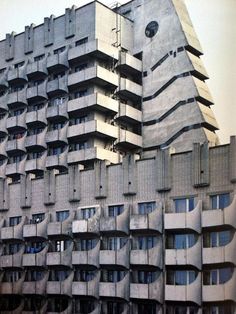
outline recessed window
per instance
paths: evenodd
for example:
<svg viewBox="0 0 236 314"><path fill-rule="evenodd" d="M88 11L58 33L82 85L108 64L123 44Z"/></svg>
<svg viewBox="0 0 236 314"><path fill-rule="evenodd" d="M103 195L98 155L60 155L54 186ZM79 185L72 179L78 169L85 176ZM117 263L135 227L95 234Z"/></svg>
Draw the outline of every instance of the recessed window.
<svg viewBox="0 0 236 314"><path fill-rule="evenodd" d="M87 89L83 89L85 90L82 90L75 92L74 97L77 98L83 97L87 95L88 94L88 90Z"/></svg>
<svg viewBox="0 0 236 314"><path fill-rule="evenodd" d="M75 46L79 46L84 44L88 42L88 37L86 37L81 39L77 41L76 40Z"/></svg>
<svg viewBox="0 0 236 314"><path fill-rule="evenodd" d="M151 21L146 27L145 31L145 35L149 38L151 38L157 33L159 26L157 22L155 21Z"/></svg>
<svg viewBox="0 0 236 314"><path fill-rule="evenodd" d="M64 50L65 52L66 47L64 46L62 47L61 47L57 49L54 50L54 54L59 54L63 52Z"/></svg>
<svg viewBox="0 0 236 314"><path fill-rule="evenodd" d="M223 230L225 231L212 232L204 233L203 236L203 247L207 248L210 247L219 247L227 245L232 239L232 232L229 230Z"/></svg>
<svg viewBox="0 0 236 314"><path fill-rule="evenodd" d="M56 212L56 220L57 222L61 222L67 219L69 215L69 210L65 210L67 211L60 211Z"/></svg>
<svg viewBox="0 0 236 314"><path fill-rule="evenodd" d="M166 240L166 248L169 249L184 249L191 248L195 244L197 240L197 236L194 234L168 234Z"/></svg>
<svg viewBox="0 0 236 314"><path fill-rule="evenodd" d="M194 208L194 198L192 197L190 198L184 198L176 199L174 200L175 212L178 213L183 213L192 211Z"/></svg>
<svg viewBox="0 0 236 314"><path fill-rule="evenodd" d="M228 206L230 205L230 194L228 193L223 193L225 194L220 194L211 196L211 208L214 209L223 209Z"/></svg>
<svg viewBox="0 0 236 314"><path fill-rule="evenodd" d="M168 270L167 272L166 283L170 285L186 285L190 284L195 280L197 276L197 272L192 270L179 270L171 271L173 270Z"/></svg>
<svg viewBox="0 0 236 314"><path fill-rule="evenodd" d="M14 68L17 69L23 66L24 65L24 61L20 62L14 65Z"/></svg>
<svg viewBox="0 0 236 314"><path fill-rule="evenodd" d="M133 246L134 249L143 250L147 250L152 248L156 245L157 241L157 237L153 236L140 236L136 239L134 239L134 245ZM137 240L137 243L135 243L136 242Z"/></svg>
<svg viewBox="0 0 236 314"><path fill-rule="evenodd" d="M34 61L38 61L42 60L45 56L45 54L44 54L34 57Z"/></svg>
<svg viewBox="0 0 236 314"><path fill-rule="evenodd" d="M85 142L71 143L69 146L69 152L82 150L87 148L87 142L83 141Z"/></svg>
<svg viewBox="0 0 236 314"><path fill-rule="evenodd" d="M122 248L127 242L127 238L117 237L110 237L108 238L104 238L102 244L102 248L105 250L118 250Z"/></svg>
<svg viewBox="0 0 236 314"><path fill-rule="evenodd" d="M203 271L203 284L206 285L212 285L223 284L231 279L234 269L229 267L228 268L224 268L207 270Z"/></svg>
<svg viewBox="0 0 236 314"><path fill-rule="evenodd" d="M18 216L14 217L10 217L9 220L9 226L12 226L10 227L18 225L21 221L21 216Z"/></svg>
<svg viewBox="0 0 236 314"><path fill-rule="evenodd" d="M148 214L154 211L156 207L156 203L154 202L145 202L143 203L139 203L138 206L138 214L142 215L143 214Z"/></svg>
<svg viewBox="0 0 236 314"><path fill-rule="evenodd" d="M76 71L74 72L78 72L83 70L87 68L88 66L88 64L86 63L82 63L84 64L81 64L77 66L76 66L74 70Z"/></svg>
<svg viewBox="0 0 236 314"><path fill-rule="evenodd" d="M124 206L122 205L112 205L114 206L109 206L108 209L108 216L111 217L115 217L121 214L124 210Z"/></svg>
<svg viewBox="0 0 236 314"><path fill-rule="evenodd" d="M93 207L91 208L85 208L81 209L82 217L82 219L88 219L94 216L94 215L96 211L97 210Z"/></svg>
<svg viewBox="0 0 236 314"><path fill-rule="evenodd" d="M39 223L43 221L45 217L45 214L44 213L40 213L38 214L34 214L33 213L31 222L34 224L35 224Z"/></svg>

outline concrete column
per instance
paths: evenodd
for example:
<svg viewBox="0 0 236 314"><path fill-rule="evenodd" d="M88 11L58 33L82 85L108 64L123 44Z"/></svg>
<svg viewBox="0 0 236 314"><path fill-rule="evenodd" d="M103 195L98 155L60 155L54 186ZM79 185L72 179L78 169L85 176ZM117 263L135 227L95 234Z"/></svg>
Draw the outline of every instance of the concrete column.
<svg viewBox="0 0 236 314"><path fill-rule="evenodd" d="M95 198L99 199L100 198L106 198L107 196L107 166L109 163L108 161L104 160L103 161L99 161L95 162L95 168L94 166L95 172Z"/></svg>
<svg viewBox="0 0 236 314"><path fill-rule="evenodd" d="M34 46L34 24L29 25L31 26L27 26L25 27L24 40L24 50L25 54L27 54L33 52Z"/></svg>
<svg viewBox="0 0 236 314"><path fill-rule="evenodd" d="M49 19L48 17L44 18L44 45L45 47L53 44L54 42L54 17L52 14Z"/></svg>
<svg viewBox="0 0 236 314"><path fill-rule="evenodd" d="M192 161L192 174L193 186L196 187L208 186L210 184L209 179L210 181L209 174L209 149L208 144L206 141L204 144L196 143L193 144Z"/></svg>
<svg viewBox="0 0 236 314"><path fill-rule="evenodd" d="M21 195L21 208L30 208L32 204L32 184L31 177L32 179L32 174L29 173L25 175L21 175L20 185Z"/></svg>
<svg viewBox="0 0 236 314"><path fill-rule="evenodd" d="M44 204L47 205L51 205L55 204L56 200L56 170L54 169L50 170L46 170L44 173Z"/></svg>
<svg viewBox="0 0 236 314"><path fill-rule="evenodd" d="M10 34L6 34L5 47L5 57L6 61L9 61L13 59L14 57L15 40L15 33L13 32Z"/></svg>
<svg viewBox="0 0 236 314"><path fill-rule="evenodd" d="M76 10L75 12L76 7L74 6L71 7L73 8L67 8L65 12L65 37L66 39L74 36L75 35L75 31L76 27L75 28L76 16Z"/></svg>
<svg viewBox="0 0 236 314"><path fill-rule="evenodd" d="M229 172L230 180L233 184L234 183L236 182L236 136L231 136L230 139L230 157L229 161L230 163Z"/></svg>
<svg viewBox="0 0 236 314"><path fill-rule="evenodd" d="M8 179L6 178L0 178L0 209L1 211L5 211L9 209L9 192Z"/></svg>
<svg viewBox="0 0 236 314"><path fill-rule="evenodd" d="M137 186L136 169L136 164L135 155L133 154L131 155L127 154L123 159L122 167L123 171L123 194L127 196L131 195L135 195L137 190Z"/></svg>
<svg viewBox="0 0 236 314"><path fill-rule="evenodd" d="M80 201L81 193L81 175L80 170L82 170L84 166L77 164L74 165L70 165L68 168L69 189L69 201L72 202L76 201Z"/></svg>
<svg viewBox="0 0 236 314"><path fill-rule="evenodd" d="M171 158L171 153L173 153L174 152L172 148L168 148L168 149L161 150L157 150L156 157L157 180L157 191L159 192L163 192L168 191L171 189L172 177Z"/></svg>

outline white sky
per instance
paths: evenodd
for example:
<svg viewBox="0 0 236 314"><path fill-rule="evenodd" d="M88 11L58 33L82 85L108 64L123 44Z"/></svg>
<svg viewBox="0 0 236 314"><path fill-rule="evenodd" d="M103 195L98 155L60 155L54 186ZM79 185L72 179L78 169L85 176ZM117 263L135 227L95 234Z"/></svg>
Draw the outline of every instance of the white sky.
<svg viewBox="0 0 236 314"><path fill-rule="evenodd" d="M236 36L236 0L185 0L191 18L197 34L203 48L204 54L202 58L210 78L207 82L210 88L215 104L212 108L220 127L218 134L222 143L228 143L230 135L236 135ZM43 18L52 14L56 16L63 14L66 7L70 7L74 4L80 6L91 1L87 0L0 0L0 40L5 38L5 34L14 31L17 33L24 31L24 26L33 23L37 25L43 23ZM100 1L108 5L115 2L111 0L102 0ZM125 0L120 0L119 3L125 3Z"/></svg>

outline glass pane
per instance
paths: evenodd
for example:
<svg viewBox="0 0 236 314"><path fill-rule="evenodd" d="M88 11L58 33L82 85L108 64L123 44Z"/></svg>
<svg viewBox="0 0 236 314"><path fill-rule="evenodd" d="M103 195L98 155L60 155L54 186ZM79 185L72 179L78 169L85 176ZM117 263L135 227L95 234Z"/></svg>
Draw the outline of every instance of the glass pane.
<svg viewBox="0 0 236 314"><path fill-rule="evenodd" d="M176 271L175 274L175 284L178 285L186 285L187 283L187 271Z"/></svg>
<svg viewBox="0 0 236 314"><path fill-rule="evenodd" d="M217 195L211 197L212 209L218 209L217 200Z"/></svg>
<svg viewBox="0 0 236 314"><path fill-rule="evenodd" d="M188 244L187 247L190 248L195 245L196 241L196 236L193 234L188 234L187 236L188 240Z"/></svg>
<svg viewBox="0 0 236 314"><path fill-rule="evenodd" d="M217 232L212 232L210 233L211 243L211 247L217 247Z"/></svg>
<svg viewBox="0 0 236 314"><path fill-rule="evenodd" d="M195 280L196 276L196 272L194 271L189 271L189 278L188 283L190 284Z"/></svg>
<svg viewBox="0 0 236 314"><path fill-rule="evenodd" d="M192 211L194 208L194 198L189 198L189 209L187 210Z"/></svg>
<svg viewBox="0 0 236 314"><path fill-rule="evenodd" d="M223 269L219 269L219 283L222 284L226 282L231 278L232 274L232 269L230 268L221 268Z"/></svg>
<svg viewBox="0 0 236 314"><path fill-rule="evenodd" d="M228 229L227 231L223 231L219 232L219 246L223 246L227 245L230 241L231 239L231 233Z"/></svg>
<svg viewBox="0 0 236 314"><path fill-rule="evenodd" d="M211 280L212 278L211 283L212 285L216 285L217 283L217 270L212 270L211 273Z"/></svg>
<svg viewBox="0 0 236 314"><path fill-rule="evenodd" d="M186 242L187 236L184 234L176 234L175 237L175 249L185 249L187 247L187 243Z"/></svg>
<svg viewBox="0 0 236 314"><path fill-rule="evenodd" d="M222 209L228 206L229 206L230 202L230 200L229 193L225 194L223 194L219 195L219 208Z"/></svg>
<svg viewBox="0 0 236 314"><path fill-rule="evenodd" d="M175 201L174 199L175 207L175 212L177 213L181 213L186 212L186 199L176 199Z"/></svg>

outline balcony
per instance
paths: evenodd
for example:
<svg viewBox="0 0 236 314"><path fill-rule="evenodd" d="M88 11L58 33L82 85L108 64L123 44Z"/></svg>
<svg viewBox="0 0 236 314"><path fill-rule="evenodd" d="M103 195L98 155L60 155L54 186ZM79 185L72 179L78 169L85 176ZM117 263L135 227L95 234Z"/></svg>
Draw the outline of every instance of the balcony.
<svg viewBox="0 0 236 314"><path fill-rule="evenodd" d="M44 59L33 62L28 64L27 67L27 75L29 78L33 78L37 79L37 78L39 79L48 75L48 73L46 65L47 61L45 57Z"/></svg>
<svg viewBox="0 0 236 314"><path fill-rule="evenodd" d="M22 258L24 251L24 246L22 246L18 252L14 254L8 255L4 255L0 256L0 264L2 268L8 268L12 267L17 268L21 268L22 266Z"/></svg>
<svg viewBox="0 0 236 314"><path fill-rule="evenodd" d="M155 231L162 233L162 227L163 229L162 222L162 211L161 206L158 206L155 210L147 214L132 214L130 218L130 231L135 232L142 231L146 231L150 230Z"/></svg>
<svg viewBox="0 0 236 314"><path fill-rule="evenodd" d="M121 78L119 87L117 91L117 94L121 95L126 98L136 101L140 100L142 96L142 86L130 80L125 78Z"/></svg>
<svg viewBox="0 0 236 314"><path fill-rule="evenodd" d="M142 114L141 110L139 110L131 106L120 102L119 105L119 112L116 119L119 120L117 119L130 123L141 123L142 121Z"/></svg>
<svg viewBox="0 0 236 314"><path fill-rule="evenodd" d="M111 217L105 216L107 217L101 217L100 222L100 232L103 233L111 232L113 233L114 232L122 234L124 233L127 234L129 233L129 207L126 205L123 212L119 215L115 217Z"/></svg>
<svg viewBox="0 0 236 314"><path fill-rule="evenodd" d="M18 139L10 140L9 139L6 145L6 151L7 153L11 152L12 153L17 151L26 152L25 146L25 142L26 136L25 134L24 136Z"/></svg>
<svg viewBox="0 0 236 314"><path fill-rule="evenodd" d="M40 252L36 253L27 253L23 254L23 259L22 263L23 267L45 267L46 265L46 258L49 246L48 243Z"/></svg>
<svg viewBox="0 0 236 314"><path fill-rule="evenodd" d="M86 219L83 219L81 215L79 218L79 220L74 220L72 223L72 233L75 234L92 234L99 235L99 222L101 213L101 209L100 206L93 206L96 207L96 211L94 215L90 218ZM81 208L78 209L81 210Z"/></svg>
<svg viewBox="0 0 236 314"><path fill-rule="evenodd" d="M99 285L99 295L100 297L115 298L124 299L128 301L129 299L129 276L127 273L124 278L121 281L113 283L109 282L100 282Z"/></svg>
<svg viewBox="0 0 236 314"><path fill-rule="evenodd" d="M142 136L136 134L130 131L126 130L120 128L119 131L119 135L117 140L116 143L117 146L124 146L128 148L138 148L142 147Z"/></svg>
<svg viewBox="0 0 236 314"><path fill-rule="evenodd" d="M90 250L84 251L73 251L72 254L72 263L73 265L88 266L86 265L92 266L98 268L99 266L99 258L100 242L98 242L94 248Z"/></svg>
<svg viewBox="0 0 236 314"><path fill-rule="evenodd" d="M98 65L95 65L91 67L69 75L68 78L68 86L71 87L78 87L82 84L86 84L90 82L94 84L109 88L116 88L118 85L118 75Z"/></svg>
<svg viewBox="0 0 236 314"><path fill-rule="evenodd" d="M89 135L94 135L102 137L108 137L113 139L117 139L118 135L118 128L102 121L98 120L92 120L90 121L68 127L68 132L67 137L70 138L78 138L82 136Z"/></svg>
<svg viewBox="0 0 236 314"><path fill-rule="evenodd" d="M40 171L45 170L46 156L46 152L39 158L34 159L26 160L25 165L25 172L34 173Z"/></svg>
<svg viewBox="0 0 236 314"><path fill-rule="evenodd" d="M57 117L69 119L68 118L67 104L68 102L66 101L61 104L57 105L54 105L47 108L47 119L51 119Z"/></svg>
<svg viewBox="0 0 236 314"><path fill-rule="evenodd" d="M67 128L68 124L65 125L65 126L60 129L52 130L51 130L47 132L45 137L46 141L46 143L52 143L63 144L67 143Z"/></svg>
<svg viewBox="0 0 236 314"><path fill-rule="evenodd" d="M64 152L58 155L47 156L46 159L46 165L45 163L46 168L56 168L67 167L67 150L64 151Z"/></svg>
<svg viewBox="0 0 236 314"><path fill-rule="evenodd" d="M17 174L24 174L25 168L25 157L22 161L14 163L8 164L6 166L6 173L4 173L8 176L11 176Z"/></svg>
<svg viewBox="0 0 236 314"><path fill-rule="evenodd" d="M26 92L26 88L23 89L9 94L8 93L7 103L8 107L12 107L17 104L22 104L26 106L27 106Z"/></svg>
<svg viewBox="0 0 236 314"><path fill-rule="evenodd" d="M74 211L70 211L70 213L68 217L63 221L55 222L50 222L47 227L47 234L49 237L52 236L71 236L72 232L72 222L74 218L75 214Z"/></svg>
<svg viewBox="0 0 236 314"><path fill-rule="evenodd" d="M46 113L46 107L44 107L38 110L32 111L26 113L26 124L30 125L33 124L42 124L42 123L46 125L47 124Z"/></svg>
<svg viewBox="0 0 236 314"><path fill-rule="evenodd" d="M23 230L23 237L26 238L38 238L47 239L47 227L50 220L50 214L46 212L44 220L38 223L33 223L24 225Z"/></svg>
<svg viewBox="0 0 236 314"><path fill-rule="evenodd" d="M127 268L129 268L129 250L130 252L129 242L127 242L121 249L117 250L100 250L100 265L116 265L121 266Z"/></svg>
<svg viewBox="0 0 236 314"><path fill-rule="evenodd" d="M26 96L28 101L42 101L46 99L47 99L46 87L47 81L44 81L44 82L36 86L29 87L27 90L27 96Z"/></svg>
<svg viewBox="0 0 236 314"><path fill-rule="evenodd" d="M193 54L187 51L186 52L188 57L190 61L193 68L193 71L194 75L198 77L199 79L204 80L208 79L209 77L207 73L203 63L201 59Z"/></svg>
<svg viewBox="0 0 236 314"><path fill-rule="evenodd" d="M198 233L202 232L201 231L201 220L202 202L198 200L197 206L192 211L184 213L165 213L164 221L165 223L165 229L168 230L191 230L195 231Z"/></svg>
<svg viewBox="0 0 236 314"><path fill-rule="evenodd" d="M222 302L226 300L236 302L236 272L234 269L234 272L230 280L223 284L211 285L203 285L202 294L203 300L201 301L206 302Z"/></svg>
<svg viewBox="0 0 236 314"><path fill-rule="evenodd" d="M68 58L69 62L73 62L77 61L82 60L88 56L91 56L101 58L106 58L107 61L109 57L112 60L118 60L118 49L100 40L96 39L97 40L90 41L82 45L74 47L70 49L69 48Z"/></svg>
<svg viewBox="0 0 236 314"><path fill-rule="evenodd" d="M23 227L27 220L27 217L25 216L23 216L20 223L18 225L6 227L2 227L1 230L1 240L23 240Z"/></svg>
<svg viewBox="0 0 236 314"><path fill-rule="evenodd" d="M131 250L130 253L130 263L133 265L145 265L152 266L160 268L162 268L163 264L162 257L162 245L163 244L159 243L157 245L152 248L144 250Z"/></svg>
<svg viewBox="0 0 236 314"><path fill-rule="evenodd" d="M236 214L235 216L236 210L236 196L234 196L234 198L231 204L227 207L223 209L213 210L206 210L202 211L202 228L219 227L217 226L227 225L236 228Z"/></svg>
<svg viewBox="0 0 236 314"><path fill-rule="evenodd" d="M72 295L77 296L93 297L98 299L99 297L99 286L100 274L98 271L94 279L87 282L75 281L73 281L72 286Z"/></svg>
<svg viewBox="0 0 236 314"><path fill-rule="evenodd" d="M199 238L196 243L192 247L184 249L166 249L165 254L165 261L166 265L177 265L175 266L184 265L190 265L199 269L201 269L202 264L201 243L201 239Z"/></svg>
<svg viewBox="0 0 236 314"><path fill-rule="evenodd" d="M110 162L115 164L119 162L119 154L100 147L91 147L93 148L84 149L77 151L73 151L68 153L68 158L67 160L68 164L80 163L84 161L95 160L109 160Z"/></svg>
<svg viewBox="0 0 236 314"><path fill-rule="evenodd" d="M203 259L202 263L205 265L228 263L234 264L236 267L236 262L235 258L236 254L236 244L235 246L236 240L236 233L235 233L232 240L226 245L224 246L207 248L203 248L203 252L202 255Z"/></svg>
<svg viewBox="0 0 236 314"><path fill-rule="evenodd" d="M196 99L200 101L202 103L207 105L208 106L213 104L213 100L207 85L205 82L198 79L194 77L192 77L193 80L195 84L196 88L196 96L195 94Z"/></svg>
<svg viewBox="0 0 236 314"><path fill-rule="evenodd" d="M47 254L47 258L46 260L47 266L60 266L71 267L72 265L72 259L73 241L66 250L59 252L48 252Z"/></svg>
<svg viewBox="0 0 236 314"><path fill-rule="evenodd" d="M71 100L68 103L68 112L70 113L89 112L93 110L98 110L102 112L109 112L112 114L116 114L118 111L118 101L113 99L112 98L99 93L94 93L89 95Z"/></svg>
<svg viewBox="0 0 236 314"><path fill-rule="evenodd" d="M8 82L15 83L23 83L27 82L26 69L26 64L17 68L10 68L7 74L7 78Z"/></svg>
<svg viewBox="0 0 236 314"><path fill-rule="evenodd" d="M135 299L144 299L155 300L162 304L163 300L163 278L161 273L158 278L153 282L148 284L132 283L130 285L130 298Z"/></svg>
<svg viewBox="0 0 236 314"><path fill-rule="evenodd" d="M191 284L185 285L165 285L165 299L166 301L179 302L191 302L195 303L200 306L201 306L201 277L200 273L199 273L196 279Z"/></svg>
<svg viewBox="0 0 236 314"><path fill-rule="evenodd" d="M47 288L46 290L48 295L52 294L53 295L66 295L71 297L72 295L72 283L74 274L72 271L71 273L65 280L61 281L47 281ZM65 313L67 313L66 311ZM70 313L69 311L68 313Z"/></svg>
<svg viewBox="0 0 236 314"><path fill-rule="evenodd" d="M33 135L27 136L25 140L25 147L28 148L35 148L39 147L40 148L44 148L46 149L47 147L45 139L47 133L47 129L44 129L41 133Z"/></svg>
<svg viewBox="0 0 236 314"><path fill-rule="evenodd" d="M36 281L24 281L23 284L22 289L22 293L26 295L34 295L32 294L39 295L45 295L46 293L47 282L49 273L45 273L43 279ZM29 313L28 311L25 313ZM40 311L39 313L41 313Z"/></svg>
<svg viewBox="0 0 236 314"><path fill-rule="evenodd" d="M47 59L47 67L48 69L53 71L56 70L60 71L65 70L67 70L69 66L68 61L68 50L66 50L60 53L51 55Z"/></svg>
<svg viewBox="0 0 236 314"><path fill-rule="evenodd" d="M18 295L22 294L22 290L23 284L25 278L25 274L22 274L21 278L14 282L1 282L0 289L0 294L5 295Z"/></svg>
<svg viewBox="0 0 236 314"><path fill-rule="evenodd" d="M53 96L60 93L66 93L68 92L67 81L67 75L62 76L64 77L57 78L51 81L48 81L47 86L47 94L51 96Z"/></svg>
<svg viewBox="0 0 236 314"><path fill-rule="evenodd" d="M120 52L120 55L118 63L118 68L119 68L127 73L129 73L132 75L141 75L142 71L142 61L129 54L125 52Z"/></svg>
<svg viewBox="0 0 236 314"><path fill-rule="evenodd" d="M26 125L25 121L26 117L26 112L23 112L23 113L17 116L9 117L7 118L6 123L6 128L9 129L21 128L26 129Z"/></svg>

